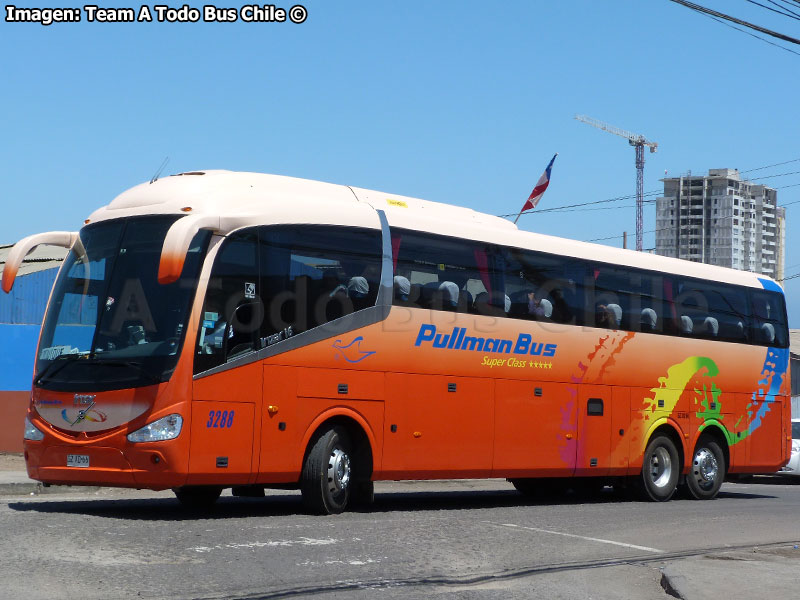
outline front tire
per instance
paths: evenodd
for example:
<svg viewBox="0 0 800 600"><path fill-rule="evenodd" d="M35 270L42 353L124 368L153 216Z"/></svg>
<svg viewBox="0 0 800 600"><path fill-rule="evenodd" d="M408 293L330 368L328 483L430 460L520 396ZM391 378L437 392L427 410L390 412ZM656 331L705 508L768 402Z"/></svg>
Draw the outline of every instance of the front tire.
<svg viewBox="0 0 800 600"><path fill-rule="evenodd" d="M676 490L681 469L678 451L670 438L664 435L658 435L651 439L645 450L642 472L636 483L640 495L644 500L659 501L667 501L672 497Z"/></svg>
<svg viewBox="0 0 800 600"><path fill-rule="evenodd" d="M711 438L703 435L698 442L694 452L690 470L686 477L686 488L690 496L699 500L709 500L716 497L725 478L726 468L724 454L718 443Z"/></svg>
<svg viewBox="0 0 800 600"><path fill-rule="evenodd" d="M303 502L309 511L319 514L338 514L344 511L350 498L353 483L351 477L352 448L349 437L345 429L339 426L334 426L322 432L313 443L304 463L301 478L301 490Z"/></svg>

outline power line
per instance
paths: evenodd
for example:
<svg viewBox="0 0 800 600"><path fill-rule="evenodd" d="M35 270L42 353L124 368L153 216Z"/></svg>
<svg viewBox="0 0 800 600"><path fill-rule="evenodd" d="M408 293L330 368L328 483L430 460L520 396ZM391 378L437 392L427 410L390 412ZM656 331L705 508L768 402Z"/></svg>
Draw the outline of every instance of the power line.
<svg viewBox="0 0 800 600"><path fill-rule="evenodd" d="M701 13L736 23L741 25L788 42L800 45L800 39L795 38L754 24L734 17L685 0L669 0Z"/></svg>
<svg viewBox="0 0 800 600"><path fill-rule="evenodd" d="M752 181L756 181L766 179L785 176L792 175L800 173L800 171L796 171L794 172L790 172L772 175L764 176L756 178L753 178Z"/></svg>
<svg viewBox="0 0 800 600"><path fill-rule="evenodd" d="M538 214L549 212L554 212L561 211L564 209L568 209L605 203L616 202L635 198L635 195L627 195L608 199L575 204L549 208L526 212L522 216L535 213ZM655 190L644 193L646 196L650 196L661 193L661 190ZM499 217L505 218L518 215L516 213L497 215Z"/></svg>
<svg viewBox="0 0 800 600"><path fill-rule="evenodd" d="M745 0L748 2L766 9L767 10L795 19L800 20L800 18L796 14L789 10L782 7L776 3L771 0L766 0L783 10L778 10L760 3L754 0Z"/></svg>
<svg viewBox="0 0 800 600"><path fill-rule="evenodd" d="M800 14L796 13L792 9L799 8L794 5L790 5L792 8L787 7L785 2L779 3L773 0L767 0L772 4L781 8L787 12L800 18Z"/></svg>
<svg viewBox="0 0 800 600"><path fill-rule="evenodd" d="M626 237L623 235L617 235L615 236L611 236L600 238L595 238L583 241L589 242L604 241L614 239L620 239ZM653 233L670 230L673 228L669 227L667 228L663 228L642 232L646 234Z"/></svg>
<svg viewBox="0 0 800 600"><path fill-rule="evenodd" d="M800 52L785 47L755 34L725 22L710 15L709 18L725 26L745 34L775 47L796 55L800 56Z"/></svg>
<svg viewBox="0 0 800 600"><path fill-rule="evenodd" d="M781 166L787 164L795 162L800 162L800 158L796 158L798 159L794 159L786 161L765 166L746 170L740 171L740 173L746 173L765 169L777 166Z"/></svg>

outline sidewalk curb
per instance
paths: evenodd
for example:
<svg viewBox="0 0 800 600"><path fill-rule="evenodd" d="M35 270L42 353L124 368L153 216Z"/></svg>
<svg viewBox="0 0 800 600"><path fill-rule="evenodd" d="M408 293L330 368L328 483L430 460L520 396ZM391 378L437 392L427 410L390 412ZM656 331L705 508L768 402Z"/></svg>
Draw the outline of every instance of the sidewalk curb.
<svg viewBox="0 0 800 600"><path fill-rule="evenodd" d="M102 488L99 486L73 486L59 485L47 486L43 483L32 480L28 482L0 483L0 497L5 496L23 496L70 493L82 493L84 494L96 492Z"/></svg>

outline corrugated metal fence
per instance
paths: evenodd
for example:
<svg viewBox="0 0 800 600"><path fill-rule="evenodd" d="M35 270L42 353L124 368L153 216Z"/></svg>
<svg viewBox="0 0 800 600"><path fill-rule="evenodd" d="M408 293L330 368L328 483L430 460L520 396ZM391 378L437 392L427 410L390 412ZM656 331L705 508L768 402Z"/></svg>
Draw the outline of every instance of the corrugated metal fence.
<svg viewBox="0 0 800 600"><path fill-rule="evenodd" d="M0 293L0 323L4 324L27 325L41 325L46 306L58 269L54 268L18 277L10 294Z"/></svg>

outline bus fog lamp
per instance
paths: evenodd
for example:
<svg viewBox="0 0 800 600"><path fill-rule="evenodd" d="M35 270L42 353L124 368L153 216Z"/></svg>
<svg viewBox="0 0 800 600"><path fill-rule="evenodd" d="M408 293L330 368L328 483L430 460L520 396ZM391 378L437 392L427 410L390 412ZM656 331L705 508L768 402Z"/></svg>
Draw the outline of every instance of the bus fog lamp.
<svg viewBox="0 0 800 600"><path fill-rule="evenodd" d="M183 420L181 416L176 414L172 414L157 420L132 433L128 434L127 439L131 442L137 443L142 442L147 442L162 441L174 439L180 434Z"/></svg>
<svg viewBox="0 0 800 600"><path fill-rule="evenodd" d="M44 433L32 424L28 417L25 418L24 437L25 440L40 441L44 439Z"/></svg>

